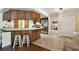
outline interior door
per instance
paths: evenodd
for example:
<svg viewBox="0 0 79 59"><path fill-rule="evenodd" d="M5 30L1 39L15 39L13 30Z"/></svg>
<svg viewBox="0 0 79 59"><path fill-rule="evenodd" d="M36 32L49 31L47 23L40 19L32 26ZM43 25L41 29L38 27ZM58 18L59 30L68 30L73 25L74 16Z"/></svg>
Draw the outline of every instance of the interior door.
<svg viewBox="0 0 79 59"><path fill-rule="evenodd" d="M61 28L63 36L73 36L73 32L75 31L75 17L73 16L66 16L62 17L62 27Z"/></svg>

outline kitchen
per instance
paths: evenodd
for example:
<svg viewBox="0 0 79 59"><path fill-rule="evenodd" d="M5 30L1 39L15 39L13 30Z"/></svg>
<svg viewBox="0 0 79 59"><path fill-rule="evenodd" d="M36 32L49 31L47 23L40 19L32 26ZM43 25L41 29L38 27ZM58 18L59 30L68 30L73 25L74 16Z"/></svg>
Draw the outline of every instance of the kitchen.
<svg viewBox="0 0 79 59"><path fill-rule="evenodd" d="M1 31L0 34L1 32L0 39L1 37L0 43L0 47L3 48L10 45L14 48L13 46L16 44L14 44L16 40L15 39L16 36L19 35L20 35L21 38L19 39L23 39L24 35L28 35L29 39L29 43L36 40L40 38L41 29L43 29L43 27L41 25L40 21L41 15L38 13L34 11L30 11L19 9L9 9L8 7L8 10L3 12L3 16L2 14L3 18L3 19L0 23L1 27L0 25L1 29L0 27Z"/></svg>

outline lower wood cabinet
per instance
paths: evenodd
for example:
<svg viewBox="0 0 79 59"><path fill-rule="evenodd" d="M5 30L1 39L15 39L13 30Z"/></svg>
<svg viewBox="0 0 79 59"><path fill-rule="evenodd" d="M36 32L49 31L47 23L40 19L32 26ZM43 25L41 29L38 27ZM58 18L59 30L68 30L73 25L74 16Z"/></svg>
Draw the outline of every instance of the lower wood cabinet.
<svg viewBox="0 0 79 59"><path fill-rule="evenodd" d="M30 41L32 42L38 39L39 37L40 39L40 30L34 30L32 31L21 31L17 32L19 31L13 32L11 32L11 41L13 45L15 35L20 34L23 39L23 35L29 35Z"/></svg>

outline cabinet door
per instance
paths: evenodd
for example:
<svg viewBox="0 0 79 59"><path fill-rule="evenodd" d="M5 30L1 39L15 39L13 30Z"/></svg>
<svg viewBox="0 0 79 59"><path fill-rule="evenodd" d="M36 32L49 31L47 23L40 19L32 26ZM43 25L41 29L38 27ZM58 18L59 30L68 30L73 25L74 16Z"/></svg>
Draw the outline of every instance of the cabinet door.
<svg viewBox="0 0 79 59"><path fill-rule="evenodd" d="M8 13L6 12L4 13L3 14L3 18L4 20L8 20Z"/></svg>
<svg viewBox="0 0 79 59"><path fill-rule="evenodd" d="M12 10L8 11L8 20L11 20L12 18Z"/></svg>
<svg viewBox="0 0 79 59"><path fill-rule="evenodd" d="M25 28L28 28L29 26L29 20L24 20L24 24Z"/></svg>
<svg viewBox="0 0 79 59"><path fill-rule="evenodd" d="M25 20L25 11L22 11L22 20Z"/></svg>
<svg viewBox="0 0 79 59"><path fill-rule="evenodd" d="M18 12L19 14L19 11L17 10L12 10L12 19L15 20L19 19L18 15L19 16Z"/></svg>
<svg viewBox="0 0 79 59"><path fill-rule="evenodd" d="M29 37L30 35L30 40L31 42L35 40L35 32L33 31L28 32L30 33Z"/></svg>
<svg viewBox="0 0 79 59"><path fill-rule="evenodd" d="M12 14L11 10L7 12L7 20L11 20L12 18Z"/></svg>
<svg viewBox="0 0 79 59"><path fill-rule="evenodd" d="M35 19L36 15L35 12L32 12L32 18L35 22L36 20Z"/></svg>
<svg viewBox="0 0 79 59"><path fill-rule="evenodd" d="M5 16L6 16L4 12L3 15L3 20L7 19L6 18Z"/></svg>
<svg viewBox="0 0 79 59"><path fill-rule="evenodd" d="M39 18L38 20L38 15L39 14L35 13L35 22L36 20L38 23Z"/></svg>
<svg viewBox="0 0 79 59"><path fill-rule="evenodd" d="M36 13L35 16L35 21L39 22L40 20L40 14Z"/></svg>
<svg viewBox="0 0 79 59"><path fill-rule="evenodd" d="M32 19L35 21L40 21L40 14L33 12L32 13Z"/></svg>
<svg viewBox="0 0 79 59"><path fill-rule="evenodd" d="M18 10L19 12L19 18L20 20L24 20L24 11L22 10Z"/></svg>
<svg viewBox="0 0 79 59"><path fill-rule="evenodd" d="M35 30L35 39L41 38L40 37L40 30Z"/></svg>
<svg viewBox="0 0 79 59"><path fill-rule="evenodd" d="M3 13L3 20L11 20L12 18L11 19L12 15L11 10L8 11Z"/></svg>
<svg viewBox="0 0 79 59"><path fill-rule="evenodd" d="M31 11L26 11L25 14L25 19L28 20L26 19L30 20L33 18L31 17L32 15Z"/></svg>
<svg viewBox="0 0 79 59"><path fill-rule="evenodd" d="M39 23L40 19L40 14L37 14L37 20Z"/></svg>

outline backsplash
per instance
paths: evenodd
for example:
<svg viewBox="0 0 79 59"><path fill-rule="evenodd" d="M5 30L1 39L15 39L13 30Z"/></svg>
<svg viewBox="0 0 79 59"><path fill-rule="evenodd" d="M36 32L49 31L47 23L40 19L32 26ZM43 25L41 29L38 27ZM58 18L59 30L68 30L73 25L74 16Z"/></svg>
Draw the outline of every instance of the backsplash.
<svg viewBox="0 0 79 59"><path fill-rule="evenodd" d="M0 24L0 28L27 28L27 27L31 28L35 25L33 20L11 20L10 22L6 21L1 21Z"/></svg>
<svg viewBox="0 0 79 59"><path fill-rule="evenodd" d="M0 29L4 27L6 25L7 21L0 21Z"/></svg>
<svg viewBox="0 0 79 59"><path fill-rule="evenodd" d="M12 28L13 27L13 23L12 25L13 21L9 22L5 21L0 21L0 29L5 28Z"/></svg>

